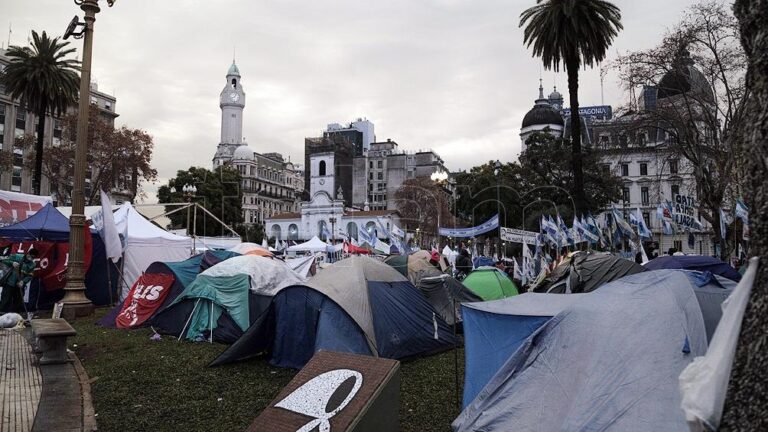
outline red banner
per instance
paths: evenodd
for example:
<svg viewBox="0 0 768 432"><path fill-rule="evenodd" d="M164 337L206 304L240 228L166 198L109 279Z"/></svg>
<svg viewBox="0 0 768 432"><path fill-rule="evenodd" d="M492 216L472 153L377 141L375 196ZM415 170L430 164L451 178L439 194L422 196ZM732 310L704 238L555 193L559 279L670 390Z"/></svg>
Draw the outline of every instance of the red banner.
<svg viewBox="0 0 768 432"><path fill-rule="evenodd" d="M66 277L69 254L69 244L60 242L37 241L29 242L13 242L11 250L12 253L25 253L33 246L38 252L34 277L40 278L46 291L52 291L63 288L66 283ZM91 263L92 253L92 243L91 234L86 235L84 259L84 272L88 270Z"/></svg>
<svg viewBox="0 0 768 432"><path fill-rule="evenodd" d="M139 326L149 319L166 298L175 279L172 274L156 274L144 273L136 282L131 289L128 294L121 310L115 322L117 328L127 329Z"/></svg>
<svg viewBox="0 0 768 432"><path fill-rule="evenodd" d="M31 195L6 191L0 191L0 226L10 225L26 219L42 208L46 204L52 202L50 197Z"/></svg>

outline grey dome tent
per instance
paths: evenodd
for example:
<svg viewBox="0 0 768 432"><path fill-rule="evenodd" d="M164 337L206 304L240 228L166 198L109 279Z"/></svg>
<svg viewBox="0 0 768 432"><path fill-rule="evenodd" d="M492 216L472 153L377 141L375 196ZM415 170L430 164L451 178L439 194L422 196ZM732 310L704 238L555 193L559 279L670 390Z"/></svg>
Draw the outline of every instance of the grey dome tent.
<svg viewBox="0 0 768 432"><path fill-rule="evenodd" d="M531 290L532 292L549 293L583 293L590 292L605 284L625 276L646 271L644 267L634 262L609 253L580 251L573 253L571 257L555 268L553 272Z"/></svg>
<svg viewBox="0 0 768 432"><path fill-rule="evenodd" d="M421 273L417 287L428 301L449 326L461 322L461 303L466 302L479 302L483 299L470 290L454 278L448 275L440 273L437 269L433 269L435 274L428 275Z"/></svg>
<svg viewBox="0 0 768 432"><path fill-rule="evenodd" d="M639 431L688 430L680 404L678 377L684 368L707 350L706 322L715 305L720 304L731 290L717 286L720 280L701 273L677 270L661 270L631 275L610 283L598 290L580 295L557 296L556 304L551 304L552 296L529 294L498 301L466 305L464 316L467 356L466 380L478 379L478 372L495 368L495 373L486 382L468 386L481 391L473 395L465 395L465 403L471 401L452 425L455 431L566 430ZM509 354L500 365L489 362L490 354L505 349ZM696 293L703 288L721 291L719 296L700 296ZM529 334L512 337L519 329L526 330ZM526 307L514 309L513 305L527 303ZM704 307L702 301L712 303Z"/></svg>
<svg viewBox="0 0 768 432"><path fill-rule="evenodd" d="M268 351L271 363L280 367L302 368L315 352L322 349L399 359L428 354L453 347L455 339L449 326L417 289L395 269L373 258L356 256L336 262L305 283L288 287L276 294L267 312L257 319L233 345L212 362L212 366L244 359Z"/></svg>

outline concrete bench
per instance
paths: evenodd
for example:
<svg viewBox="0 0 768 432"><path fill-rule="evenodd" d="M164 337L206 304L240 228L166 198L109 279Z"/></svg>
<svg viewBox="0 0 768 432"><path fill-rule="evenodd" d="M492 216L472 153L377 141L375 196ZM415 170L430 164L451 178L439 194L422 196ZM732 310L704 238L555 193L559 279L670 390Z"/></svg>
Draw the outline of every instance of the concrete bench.
<svg viewBox="0 0 768 432"><path fill-rule="evenodd" d="M74 336L78 333L65 319L58 318L56 319L37 319L30 321L35 338L37 352L42 354L40 361L40 365L65 363L69 361L67 354L67 337Z"/></svg>

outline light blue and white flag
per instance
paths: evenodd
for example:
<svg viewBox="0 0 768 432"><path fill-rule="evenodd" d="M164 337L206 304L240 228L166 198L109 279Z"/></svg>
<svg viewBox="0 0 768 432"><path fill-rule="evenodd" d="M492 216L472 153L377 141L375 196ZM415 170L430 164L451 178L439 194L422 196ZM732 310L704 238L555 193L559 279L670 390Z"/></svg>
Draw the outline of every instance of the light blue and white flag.
<svg viewBox="0 0 768 432"><path fill-rule="evenodd" d="M652 238L652 233L646 224L640 209L639 206L636 210L635 216L636 224L639 236L645 238Z"/></svg>
<svg viewBox="0 0 768 432"><path fill-rule="evenodd" d="M558 212L557 217L558 228L562 234L561 239L561 245L564 246L570 245L574 245L575 243L570 230L564 222Z"/></svg>
<svg viewBox="0 0 768 432"><path fill-rule="evenodd" d="M741 219L744 224L749 224L749 208L740 200L736 201L735 209L734 213L736 218Z"/></svg>

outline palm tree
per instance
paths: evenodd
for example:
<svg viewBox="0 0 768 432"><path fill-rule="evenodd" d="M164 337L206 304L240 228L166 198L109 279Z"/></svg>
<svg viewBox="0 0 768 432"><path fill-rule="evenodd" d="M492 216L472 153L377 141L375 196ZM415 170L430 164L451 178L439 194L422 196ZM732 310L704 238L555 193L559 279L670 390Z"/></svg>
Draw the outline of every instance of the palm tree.
<svg viewBox="0 0 768 432"><path fill-rule="evenodd" d="M4 71L0 73L0 83L4 84L7 92L12 98L21 100L21 106L35 113L38 119L33 184L33 194L40 194L45 116L49 114L59 116L77 99L80 78L77 72L79 61L64 58L73 52L75 48L67 48L68 42L59 41L59 37L50 39L44 30L41 35L32 30L32 39L30 47L10 46L6 53L10 60Z"/></svg>
<svg viewBox="0 0 768 432"><path fill-rule="evenodd" d="M584 211L586 203L584 192L581 143L582 136L580 118L578 111L578 69L583 65L593 66L604 59L607 50L614 38L622 28L620 9L608 1L598 0L537 0L537 4L520 14L520 27L524 27L524 44L528 47L533 46L533 55L541 58L545 68L559 71L562 63L567 72L571 115L572 164L574 174L574 189L575 201L578 211Z"/></svg>

